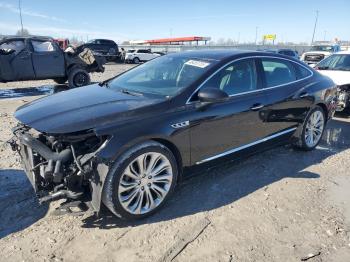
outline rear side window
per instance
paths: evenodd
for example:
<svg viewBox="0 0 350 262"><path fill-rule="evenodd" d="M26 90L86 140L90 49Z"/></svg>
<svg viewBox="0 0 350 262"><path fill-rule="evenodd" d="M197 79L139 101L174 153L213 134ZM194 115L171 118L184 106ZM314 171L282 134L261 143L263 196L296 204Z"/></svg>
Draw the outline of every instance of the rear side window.
<svg viewBox="0 0 350 262"><path fill-rule="evenodd" d="M9 50L15 50L15 54L17 54L25 48L25 46L24 41L20 40L15 40L11 41L5 42L0 45L0 49Z"/></svg>
<svg viewBox="0 0 350 262"><path fill-rule="evenodd" d="M278 59L274 59L266 58L267 59L262 59L262 64L265 75L266 83L266 87L272 87L289 83L297 80L297 78L293 65L289 62L285 60Z"/></svg>
<svg viewBox="0 0 350 262"><path fill-rule="evenodd" d="M301 79L306 78L312 75L311 71L300 65L295 64L295 66L297 74L298 79Z"/></svg>

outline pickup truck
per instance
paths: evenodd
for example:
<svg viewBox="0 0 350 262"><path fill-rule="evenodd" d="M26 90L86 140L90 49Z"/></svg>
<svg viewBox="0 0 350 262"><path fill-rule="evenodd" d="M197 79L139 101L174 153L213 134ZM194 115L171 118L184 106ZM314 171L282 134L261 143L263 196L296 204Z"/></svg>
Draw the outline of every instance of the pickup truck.
<svg viewBox="0 0 350 262"><path fill-rule="evenodd" d="M311 66L314 66L322 60L328 57L334 53L338 52L341 50L339 45L337 44L332 44L327 43L323 44L316 44L312 46L310 51L308 52L303 53L300 59L302 61Z"/></svg>
<svg viewBox="0 0 350 262"><path fill-rule="evenodd" d="M87 48L79 52L73 50L66 52L62 50L54 39L48 37L28 36L24 37L5 37L0 42L0 82L6 82L28 80L35 80L52 79L57 83L62 84L68 81L69 87L78 87L90 84L90 77L89 73L94 72L104 72L103 65L105 61L94 56L92 52Z"/></svg>

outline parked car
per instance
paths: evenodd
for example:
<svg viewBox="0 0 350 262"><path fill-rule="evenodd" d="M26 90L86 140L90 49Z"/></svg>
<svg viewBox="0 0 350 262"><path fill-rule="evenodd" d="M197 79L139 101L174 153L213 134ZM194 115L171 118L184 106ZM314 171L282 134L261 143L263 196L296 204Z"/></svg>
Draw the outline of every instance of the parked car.
<svg viewBox="0 0 350 262"><path fill-rule="evenodd" d="M52 38L42 37L30 36L28 37L9 37L0 41L0 82L4 82L28 80L33 80L52 79L58 83L63 85L68 79L69 87L78 87L90 84L90 78L89 73L94 72L104 72L103 62L95 58L91 52L85 48L79 52L71 53L65 53Z"/></svg>
<svg viewBox="0 0 350 262"><path fill-rule="evenodd" d="M329 77L335 82L338 87L338 104L337 111L344 111L346 108L350 113L350 51L342 51L332 55L318 63L315 67L320 73Z"/></svg>
<svg viewBox="0 0 350 262"><path fill-rule="evenodd" d="M139 49L135 50L128 50L125 56L125 62L139 64L137 63L144 62L145 62L161 56L160 54L156 53L152 53L151 50L147 49Z"/></svg>
<svg viewBox="0 0 350 262"><path fill-rule="evenodd" d="M93 39L81 45L82 46L77 47L77 50L82 50L80 49L88 48L93 51L94 55L107 57L105 58L110 61L119 59L120 52L119 51L118 45L112 40L106 39Z"/></svg>
<svg viewBox="0 0 350 262"><path fill-rule="evenodd" d="M313 66L320 62L322 60L326 58L334 53L338 52L341 50L339 45L337 44L332 44L326 43L324 44L320 44L314 45L312 46L310 51L302 54L301 59L302 61L311 66Z"/></svg>
<svg viewBox="0 0 350 262"><path fill-rule="evenodd" d="M19 151L28 177L36 191L42 195L41 202L61 198L75 199L83 195L88 196L95 211L99 213L102 203L117 216L124 219L139 219L156 212L170 196L185 167L212 165L217 159L229 160L248 151L252 152L284 141L304 150L312 150L318 145L328 120L332 117L336 106L336 88L334 82L296 59L264 52L255 52L223 50L219 51L198 51L170 54L143 64L105 82L52 95L22 106L14 114L20 123L14 130L15 138L10 142L14 150Z"/></svg>
<svg viewBox="0 0 350 262"><path fill-rule="evenodd" d="M291 49L264 49L266 50L262 50L264 51L272 53L280 54L292 57L296 59L299 59L299 56L297 52Z"/></svg>

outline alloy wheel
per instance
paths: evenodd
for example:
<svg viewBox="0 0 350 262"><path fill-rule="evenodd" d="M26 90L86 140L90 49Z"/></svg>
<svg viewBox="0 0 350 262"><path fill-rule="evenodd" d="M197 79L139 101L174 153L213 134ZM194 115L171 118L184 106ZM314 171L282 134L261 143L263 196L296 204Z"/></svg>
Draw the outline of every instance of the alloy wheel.
<svg viewBox="0 0 350 262"><path fill-rule="evenodd" d="M132 161L125 169L120 179L118 191L118 199L123 208L128 212L132 214L145 214L151 211L161 204L168 193L171 187L173 179L173 172L171 164L167 157L161 153L153 152L149 152L140 155Z"/></svg>
<svg viewBox="0 0 350 262"><path fill-rule="evenodd" d="M322 112L318 110L312 113L309 118L306 125L305 134L305 142L307 146L311 148L315 146L320 140L323 133L324 125L324 116Z"/></svg>

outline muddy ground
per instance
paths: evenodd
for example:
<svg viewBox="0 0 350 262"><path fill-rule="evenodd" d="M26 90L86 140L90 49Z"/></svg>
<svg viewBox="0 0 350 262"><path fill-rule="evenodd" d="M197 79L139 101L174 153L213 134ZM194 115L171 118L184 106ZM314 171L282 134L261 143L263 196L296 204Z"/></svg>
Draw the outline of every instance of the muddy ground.
<svg viewBox="0 0 350 262"><path fill-rule="evenodd" d="M25 95L18 96L14 95L11 99L0 99L0 261L264 261L324 261L345 262L350 260L350 120L344 115L339 116L330 122L319 147L313 152L298 152L287 146L279 147L237 162L228 162L210 170L203 170L180 184L169 203L158 213L152 217L137 223L120 222L107 211L101 219L88 212L81 216L53 216L51 213L58 204L39 206L30 185L25 176L17 157L5 143L11 136L10 128L16 123L12 115L17 107L38 97ZM52 91L53 82L49 81L0 84L0 90L42 86ZM110 77L116 72L124 70L129 66L119 65L110 65L105 75L93 77L93 81Z"/></svg>

